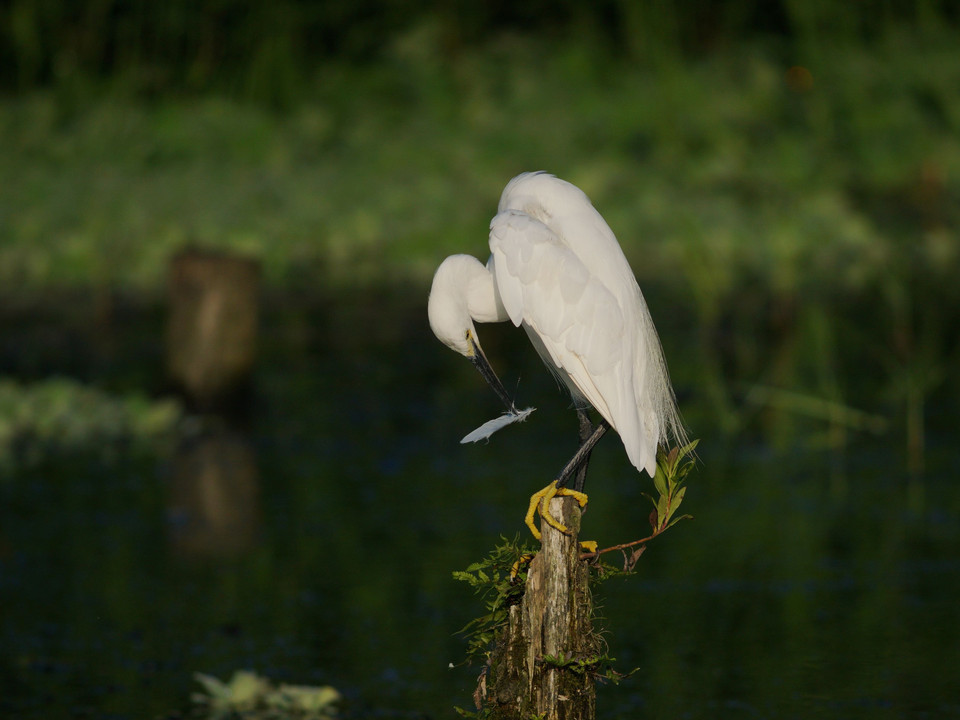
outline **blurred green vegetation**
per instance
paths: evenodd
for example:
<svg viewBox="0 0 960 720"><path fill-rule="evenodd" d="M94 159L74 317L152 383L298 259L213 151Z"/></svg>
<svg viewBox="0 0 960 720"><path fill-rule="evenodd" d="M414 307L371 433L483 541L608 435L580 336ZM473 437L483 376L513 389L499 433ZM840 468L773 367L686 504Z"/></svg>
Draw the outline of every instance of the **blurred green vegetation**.
<svg viewBox="0 0 960 720"><path fill-rule="evenodd" d="M71 379L56 378L33 384L23 384L10 379L0 378L0 482L14 468L21 469L39 464L53 456L71 456L92 451L105 460L131 450L131 446L146 448L162 457L171 453L178 434L182 413L180 406L173 400L152 401L143 394L114 396Z"/></svg>
<svg viewBox="0 0 960 720"><path fill-rule="evenodd" d="M329 720L337 716L335 705L340 699L340 694L330 686L319 687L282 684L277 688L267 679L249 671L235 671L228 682L224 682L215 677L201 673L195 674L195 678L203 687L206 692L193 694L192 699L199 708L198 717L206 717L213 720Z"/></svg>
<svg viewBox="0 0 960 720"><path fill-rule="evenodd" d="M0 166L0 207L4 207L0 256L4 287L100 283L155 288L170 252L188 242L226 246L263 256L273 282L287 283L312 261L328 268L323 278L352 284L400 274L425 279L439 255L454 248L483 250L486 226L505 180L525 168L547 168L582 185L609 220L642 275L674 273L696 285L700 302L756 275L784 294L824 283L859 291L892 268L942 278L957 261L956 225L960 148L960 62L951 36L890 38L880 49L849 48L791 67L753 47L668 71L597 62L574 47L543 55L543 45L507 41L445 66L429 48L430 38L413 37L396 47L396 63L359 68L330 65L313 99L282 115L218 96L139 103L117 94L74 105L52 90L9 99L0 106L0 129L8 145Z"/></svg>
<svg viewBox="0 0 960 720"><path fill-rule="evenodd" d="M936 4L889 4L883 12L788 3L764 20L744 10L744 20L720 22L711 42L693 43L709 3L700 3L687 20L661 18L649 26L677 25L675 43L654 55L593 30L571 41L574 23L524 34L511 22L450 46L450 25L444 13L411 14L371 50L314 49L301 65L310 71L280 105L215 79L194 86L174 73L155 93L115 79L138 63L83 64L75 80L40 74L0 104L0 133L7 143L0 162L0 285L5 295L43 297L65 288L161 295L169 256L187 244L236 250L262 259L270 293L325 293L343 309L385 284L423 295L439 259L452 251L485 255L487 225L505 181L520 171L545 168L583 187L617 233L651 303L680 391L694 386L707 397L707 421L733 434L758 421L769 439L788 444L807 420L815 422L820 444L843 446L850 430L872 432L887 425L871 413L899 418L894 430L907 441L911 468L921 470L927 401L939 392L956 396L960 290L954 280L960 257L960 57L955 19ZM181 48L171 67L187 68L189 52ZM269 88L285 87L280 75L266 74ZM386 313L372 317L375 324L397 322ZM817 12L850 17L831 23Z"/></svg>
<svg viewBox="0 0 960 720"><path fill-rule="evenodd" d="M875 8L784 2L765 5L701 0L684 7L634 10L635 3L492 4L482 10L455 3L442 11L427 3L259 3L31 2L5 7L9 77L0 119L6 149L0 162L0 283L6 288L89 283L156 288L170 252L188 243L230 247L263 256L273 282L283 285L303 275L352 284L401 275L423 281L445 251L483 248L486 225L504 182L521 170L545 168L582 185L611 223L643 276L667 275L690 281L701 305L755 277L787 296L815 285L861 291L891 269L937 281L956 264L960 184L960 63L955 12L949 2L884 3ZM290 93L279 106L255 90ZM261 68L262 55L286 58ZM535 34L520 30L541 17Z"/></svg>
<svg viewBox="0 0 960 720"><path fill-rule="evenodd" d="M393 46L428 26L434 39L429 48L441 63L454 61L505 33L534 35L553 45L577 44L616 59L661 63L723 51L746 38L773 42L792 49L874 41L895 28L934 28L957 21L960 13L950 0L886 0L874 3L840 4L824 1L693 0L683 3L613 1L592 2L533 0L523 3L495 0L483 3L455 0L439 4L425 0L332 0L320 3L303 0L248 1L234 0L171 0L160 4L144 0L84 0L68 3L51 0L9 0L0 9L0 87L22 91L42 85L105 83L144 95L168 92L223 90L242 97L278 105L291 105L312 85L317 66L334 59L355 62L382 61Z"/></svg>

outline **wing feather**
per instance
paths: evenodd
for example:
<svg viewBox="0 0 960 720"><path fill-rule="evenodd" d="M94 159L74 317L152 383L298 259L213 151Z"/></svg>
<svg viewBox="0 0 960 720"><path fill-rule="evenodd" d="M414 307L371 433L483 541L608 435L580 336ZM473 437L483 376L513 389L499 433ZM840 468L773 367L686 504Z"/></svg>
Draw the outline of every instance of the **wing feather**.
<svg viewBox="0 0 960 720"><path fill-rule="evenodd" d="M519 211L507 210L497 215L491 224L490 244L496 284L505 308L514 324L526 326L538 351L547 363L557 370L575 393L587 400L616 429L623 414L620 399L624 394L620 365L631 358L624 358L624 349L632 345L622 343L625 331L622 311L616 298L586 267L564 242L543 223Z"/></svg>
<svg viewBox="0 0 960 720"><path fill-rule="evenodd" d="M612 231L581 190L549 173L523 173L509 182L501 197L498 214L491 223L490 243L496 288L513 323L524 327L545 363L568 384L577 401L586 400L619 432L632 464L654 476L657 445L672 436L682 446L686 441L656 330L637 282Z"/></svg>

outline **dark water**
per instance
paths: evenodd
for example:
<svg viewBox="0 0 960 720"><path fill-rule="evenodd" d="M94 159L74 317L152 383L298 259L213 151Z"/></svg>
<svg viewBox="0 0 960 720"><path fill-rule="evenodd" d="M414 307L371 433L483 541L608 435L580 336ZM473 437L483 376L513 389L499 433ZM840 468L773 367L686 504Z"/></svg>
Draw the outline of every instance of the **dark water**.
<svg viewBox="0 0 960 720"><path fill-rule="evenodd" d="M540 408L526 424L505 429L488 444L459 446L459 437L499 412L495 399L467 364L431 339L413 297L383 323L374 307L276 309L266 325L253 411L247 428L198 436L176 456L159 458L143 448L120 448L110 459L96 449L2 470L0 484L0 717L169 717L188 709L196 671L224 678L244 667L283 682L335 685L345 695L348 717L453 718L453 705L468 707L478 669L463 666L464 642L455 632L482 610L477 599L450 574L483 556L504 535L520 533L527 496L548 481L575 446L576 419L530 350L507 329L482 332L489 354L523 404ZM826 450L802 436L773 452L758 431L728 437L712 426L693 382L680 393L703 462L690 481L685 510L695 515L650 545L634 576L604 583L598 597L610 652L632 677L598 692L602 718L960 718L960 456L953 446L957 415L951 406L930 414L925 475L909 481L899 435L853 436L842 450ZM103 342L87 332L54 325L49 340L16 326L30 354L29 365L7 350L4 373L68 372L119 390L159 378L159 316L130 311ZM605 546L645 535L648 481L629 467L616 437L601 442L591 467L585 533ZM62 332L81 339L63 354Z"/></svg>

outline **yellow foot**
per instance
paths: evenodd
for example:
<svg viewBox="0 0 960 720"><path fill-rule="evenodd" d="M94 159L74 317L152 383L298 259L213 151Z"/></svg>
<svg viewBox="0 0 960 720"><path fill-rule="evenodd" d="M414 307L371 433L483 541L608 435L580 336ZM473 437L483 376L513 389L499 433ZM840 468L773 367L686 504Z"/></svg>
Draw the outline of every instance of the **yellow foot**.
<svg viewBox="0 0 960 720"><path fill-rule="evenodd" d="M525 523L538 541L542 538L541 533L534 523L534 515L538 512L547 523L564 534L568 534L568 529L551 515L549 511L550 500L556 496L571 496L577 501L581 508L587 504L587 494L565 488L557 488L555 480L546 487L531 496L530 503L525 518Z"/></svg>
<svg viewBox="0 0 960 720"><path fill-rule="evenodd" d="M514 583L524 566L529 565L535 555L534 553L523 553L513 565L510 572L509 578L511 583Z"/></svg>

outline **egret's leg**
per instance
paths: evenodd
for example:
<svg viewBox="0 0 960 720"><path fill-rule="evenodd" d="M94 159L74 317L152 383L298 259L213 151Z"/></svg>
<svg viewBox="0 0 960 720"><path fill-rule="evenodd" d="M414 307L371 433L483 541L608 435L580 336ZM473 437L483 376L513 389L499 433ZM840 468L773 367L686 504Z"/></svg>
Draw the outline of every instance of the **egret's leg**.
<svg viewBox="0 0 960 720"><path fill-rule="evenodd" d="M593 425L586 410L582 407L577 406L577 411L579 426L579 440L582 447L592 436L594 429ZM576 471L576 476L573 485L573 489L579 492L583 492L591 452L587 452Z"/></svg>
<svg viewBox="0 0 960 720"><path fill-rule="evenodd" d="M601 420L599 424L590 432L587 438L583 440L577 452L564 467L559 474L555 482L559 488L563 488L581 465L585 465L594 447L610 427L606 420ZM581 423L581 433L585 431L585 426Z"/></svg>
<svg viewBox="0 0 960 720"><path fill-rule="evenodd" d="M585 479L586 465L593 448L610 426L604 419L594 428L583 410L578 407L578 415L580 422L581 445L574 457L566 464L554 481L531 497L525 521L536 539L541 539L541 533L534 523L535 513L539 512L544 521L561 532L567 533L567 528L549 513L549 502L555 495L567 495L575 498L582 509L586 505L587 495L581 491ZM575 490L564 487L575 472L578 473L575 483ZM582 473L577 471L583 468Z"/></svg>

